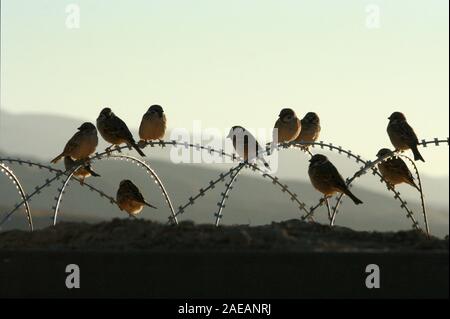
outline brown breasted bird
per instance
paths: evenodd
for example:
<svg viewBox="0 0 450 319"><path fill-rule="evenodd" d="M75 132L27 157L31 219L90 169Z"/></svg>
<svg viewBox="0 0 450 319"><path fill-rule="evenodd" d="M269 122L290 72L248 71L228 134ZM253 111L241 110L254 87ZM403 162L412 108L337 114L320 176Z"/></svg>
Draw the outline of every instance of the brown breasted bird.
<svg viewBox="0 0 450 319"><path fill-rule="evenodd" d="M119 188L117 192L116 199L118 205L120 209L126 211L128 214L135 215L139 214L145 206L156 209L156 207L148 203L144 198L138 187L129 180L121 180Z"/></svg>
<svg viewBox="0 0 450 319"><path fill-rule="evenodd" d="M308 112L301 121L301 131L299 135L295 141L298 142L314 142L318 140L321 131L320 118L316 113L312 112ZM301 148L307 150L311 146L306 144L301 146Z"/></svg>
<svg viewBox="0 0 450 319"><path fill-rule="evenodd" d="M308 172L312 185L319 191L324 194L327 198L339 192L344 194L351 198L356 205L364 203L359 199L350 191L343 178L340 174L336 168L328 159L325 155L317 154L310 159L310 163Z"/></svg>
<svg viewBox="0 0 450 319"><path fill-rule="evenodd" d="M389 158L378 164L378 168L381 174L386 181L393 187L399 184L404 183L408 184L413 187L420 191L414 180L414 178L406 163L399 157L394 156ZM392 153L390 149L384 148L377 153L377 157L383 157L387 155Z"/></svg>
<svg viewBox="0 0 450 319"><path fill-rule="evenodd" d="M237 154L241 157L247 162L251 163L250 162L258 160L262 162L266 168L270 169L269 165L263 156L264 150L260 145L256 139L251 133L241 126L233 126L230 131L227 137L231 139L233 143L233 146Z"/></svg>
<svg viewBox="0 0 450 319"><path fill-rule="evenodd" d="M124 121L115 115L110 108L104 108L97 119L97 128L104 140L111 144L112 144L107 150L111 149L111 147L125 143L128 145L133 147L141 156L145 157L145 155L136 143L130 131Z"/></svg>
<svg viewBox="0 0 450 319"><path fill-rule="evenodd" d="M166 130L167 123L166 116L163 109L160 105L152 105L148 110L143 116L141 122L139 130L140 142L145 142L155 140L163 140Z"/></svg>
<svg viewBox="0 0 450 319"><path fill-rule="evenodd" d="M94 153L98 144L98 140L97 129L92 123L86 122L81 125L78 130L73 136L67 143L62 153L55 158L50 162L56 163L62 158L66 156L70 156L76 160L83 160L89 158L90 155Z"/></svg>
<svg viewBox="0 0 450 319"><path fill-rule="evenodd" d="M279 114L279 117L276 122L274 126L273 137L273 144L282 143L287 143L295 140L299 135L302 129L301 123L296 114L292 109L288 108L283 108Z"/></svg>
<svg viewBox="0 0 450 319"><path fill-rule="evenodd" d="M394 112L388 119L390 120L387 129L388 134L391 141L393 145L397 151L402 151L406 150L411 149L414 155L414 159L417 160L425 161L418 149L418 139L413 129L407 122L406 118L404 114L400 112Z"/></svg>
<svg viewBox="0 0 450 319"><path fill-rule="evenodd" d="M70 156L65 156L64 159L65 170L71 170L80 165L82 165L81 167L74 172L73 177L74 176L80 180L80 184L83 185L86 178L92 176L96 177L100 177L100 175L93 171L89 162L82 162L73 160Z"/></svg>

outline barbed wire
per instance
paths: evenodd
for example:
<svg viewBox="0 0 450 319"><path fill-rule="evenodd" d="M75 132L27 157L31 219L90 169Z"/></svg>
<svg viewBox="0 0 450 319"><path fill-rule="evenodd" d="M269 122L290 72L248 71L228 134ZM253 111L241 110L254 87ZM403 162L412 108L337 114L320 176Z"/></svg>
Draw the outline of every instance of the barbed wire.
<svg viewBox="0 0 450 319"><path fill-rule="evenodd" d="M362 171L353 180L362 175L368 170L372 169L374 175L377 175L381 178L380 182L387 183L370 161L364 161L361 156L354 153L350 150L345 150L340 146L336 146L331 143L326 143L322 142L300 142L282 143L276 146L276 150L285 149L295 146L310 146L314 148L318 147L343 154L349 158L353 158L357 163L363 163ZM0 226L19 208L23 205L28 205L28 201L34 196L40 193L43 188L47 187L56 180L60 179L62 175L71 176L67 180L71 179L73 174L69 174L69 170L63 171L38 163L16 159L0 159L0 162L5 161L14 161L19 163L46 169L56 174L53 178L49 179L42 185L35 188L35 191L28 195L23 192L23 201L19 204L0 222ZM209 146L204 146L200 144L194 144L186 142L179 142L175 140L169 141L152 141L145 143L145 146L155 147L155 146L163 148L169 146L185 147L187 149L193 149L199 151L203 150L211 154L215 153L222 157L230 158L232 161L243 160L234 154L229 154L221 149L217 150ZM171 208L172 215L169 220L176 223L178 215L183 214L185 209L189 206L194 204L195 200L205 195L205 193L213 188L236 170L239 165L229 170L227 174L220 174L218 179L212 182L205 188L200 190L199 194L190 198L188 203L180 207L176 214L171 204L170 198L163 185L157 182L165 197L167 202ZM291 201L296 201L299 205L300 210L305 210L307 214L302 216L303 220L307 218L312 218L313 212L326 201L323 197L317 205L312 207L308 210L305 209L306 205L297 198L298 196L290 191L288 186L280 183L277 177L272 176L255 165L249 165L255 170L259 170L264 178L268 178L284 192L287 192L291 197ZM114 155L115 152L121 153L125 149L132 150L131 146L123 146L100 153L96 153L88 161L94 161L104 157L127 156L129 155ZM418 227L418 223L415 221L413 212L407 206L407 202L400 198L400 193L388 186L388 189L394 193L394 198L401 202L401 207L407 211L407 216L413 220L413 227ZM445 143L449 146L449 139L440 139L436 138L432 140L422 140L419 145L425 147L429 145L439 146ZM86 183L85 184L90 190L97 192L100 196L108 199L112 204L116 203L113 197L109 196L102 191ZM333 209L333 215L330 224L334 224L335 217L338 212L338 207L342 200L342 196L337 198L337 202ZM221 205L225 203L232 185L229 190L225 192L227 194ZM65 190L67 186L64 181L63 186ZM423 204L423 209L425 213L425 204ZM31 218L31 210L29 210L29 215ZM222 207L219 214L222 215ZM371 163L373 167L368 167ZM65 193L60 190L60 194ZM417 174L418 170L415 168Z"/></svg>
<svg viewBox="0 0 450 319"><path fill-rule="evenodd" d="M365 165L359 170L350 178L345 182L349 188L353 182L353 181L367 173L368 170L372 170L373 174L380 176L380 182L385 183L390 191L394 192L395 196L394 198L399 200L401 202L401 206L407 213L407 218L411 219L412 223L413 223L412 228L420 230L419 224L418 223L414 216L414 212L407 206L407 202L400 197L400 193L393 188L390 184L378 171L375 167L380 163L390 158L396 154L395 152L392 152L376 159L374 162L367 161ZM338 208L344 196L343 192L339 195L338 195L336 204L333 209L332 218L330 222L330 226L334 226L335 220L338 212Z"/></svg>
<svg viewBox="0 0 450 319"><path fill-rule="evenodd" d="M396 153L393 153L377 159L373 164L369 160L366 165L371 167L373 174L380 177L380 182L385 183L388 190L394 193L394 198L399 200L401 203L401 208L407 211L407 217L413 221L413 228L420 230L419 224L414 217L414 213L407 207L407 202L400 197L400 193L387 182L384 178L378 171L375 167L375 165L393 156ZM449 138L445 139L433 138L435 139L429 141L423 140L419 144L419 146L427 147L427 145L442 146L445 142L448 147L449 143ZM426 225L426 232L429 237L429 230L428 223L426 215L426 211L423 194L421 190L421 199L422 207L424 218ZM340 194L337 198L337 202L333 212L333 218L331 224L333 226L338 210L339 205L341 202L344 194ZM357 172L348 185L351 186L351 182L366 173L366 169L362 168L361 170ZM407 159L411 161L416 171L416 174L418 174L418 170L414 162L409 158Z"/></svg>
<svg viewBox="0 0 450 319"><path fill-rule="evenodd" d="M292 147L299 149L304 145L308 145L314 148L317 147L331 151L336 151L340 154L344 154L349 158L353 158L356 162L364 164L363 168L365 168L370 162L363 160L361 156L349 150L344 149L342 146L336 146L331 143L325 143L322 141L318 142L300 142L280 143L277 148L278 150L283 149L288 149ZM407 211L407 217L413 219L413 227L416 228L417 227L417 223L414 218L412 211L407 207L407 202L402 199L399 192L392 190L394 193L394 198L399 200L401 203L401 207ZM305 215L301 217L303 221L307 219L313 217L314 212L325 203L329 205L328 199L324 197L319 200L318 204L310 208L309 212ZM336 198L336 203L332 210L331 219L329 216L330 225L333 226L339 206L343 199L342 194ZM383 177L375 169L374 174L378 175L382 180L382 182L385 182ZM362 169L356 174L361 175L367 171L367 169ZM351 183L347 186L351 187Z"/></svg>
<svg viewBox="0 0 450 319"><path fill-rule="evenodd" d="M0 162L0 172L4 174L11 180L19 194L23 200L23 202L19 207L23 205L25 209L27 219L30 230L31 231L33 231L33 224L31 210L29 204L27 200L26 193L23 188L19 180L11 169L7 166Z"/></svg>
<svg viewBox="0 0 450 319"><path fill-rule="evenodd" d="M307 212L305 203L299 200L299 196L291 191L288 185L284 184L279 181L279 178L272 175L262 169L257 165L253 163L245 163L244 161L242 168L244 168L247 166L254 171L258 171L264 179L270 179L273 185L277 186L281 191L283 193L287 193L290 197L291 201L297 202L299 210L303 210L303 211ZM226 192L221 194L222 197L220 202L218 204L219 208L221 208L218 213L214 215L216 218L216 226L218 226L222 217L223 217L222 210L225 206L224 204L228 196L228 192L229 192L228 188L231 188L233 183L233 177L229 184L226 184L227 188ZM239 171L236 175L240 172L240 168Z"/></svg>
<svg viewBox="0 0 450 319"><path fill-rule="evenodd" d="M218 210L215 214L216 219L215 223L216 227L219 226L221 220L223 216L222 211L225 207L225 202L227 201L225 200L229 198L229 193L232 189L233 188L233 184L237 179L238 176L241 171L245 166L245 162L244 164L240 164L240 167L231 175L230 180L229 182L225 184L226 188L226 190L220 195L222 196L220 201L218 204Z"/></svg>
<svg viewBox="0 0 450 319"><path fill-rule="evenodd" d="M68 175L65 171L60 170L44 164L32 162L27 160L7 158L0 158L0 162L5 162L14 163L18 164L22 166L36 167L40 169L45 169L56 174L55 178L49 179L47 178L44 184L36 187L34 192L28 195L8 213L4 219L0 222L0 226L7 221L12 214L14 214L17 210L19 208L27 202L31 202L32 198L36 195L40 194L43 189L50 186L55 180L59 180L63 175ZM98 193L101 198L106 198L112 204L116 204L115 199L97 188L86 182L81 185L86 186L89 190ZM82 182L78 177L72 177L79 182ZM56 207L52 207L53 211Z"/></svg>
<svg viewBox="0 0 450 319"><path fill-rule="evenodd" d="M360 155L356 155L351 151L346 151L341 146L337 147L330 143L331 144L323 143L322 141L318 143L301 143L295 142L287 143L283 143L278 145L285 149L294 146L309 144L313 147L318 146L323 149L328 148L330 151L337 150L339 154L343 153L350 157L355 159L357 163L362 163L366 165L370 163L363 160ZM406 201L402 199L399 192L391 188L389 184L377 170L373 168L373 174L380 177L380 182L384 183L388 186L388 190L394 193L394 199L401 201L401 208L406 210L407 214L407 217L413 220L413 228L419 228L417 222L414 218L414 213L408 207ZM445 143L445 144L449 145L449 139L443 139L435 138L429 141L423 140L418 145L426 147L431 144L435 146L439 146ZM335 218L338 211L339 204L343 201L343 196L342 194L336 198L336 204L333 209L332 220L330 221L330 225L334 225ZM302 217L303 220L309 217L313 216L314 211L319 207L322 206L326 199L322 198L317 205L311 208L310 213ZM359 173L366 172L365 168ZM423 203L422 207L425 207ZM351 187L351 184L348 185ZM417 173L418 171L416 167Z"/></svg>
<svg viewBox="0 0 450 319"><path fill-rule="evenodd" d="M173 221L178 224L170 197L163 184L161 180L151 166L144 161L135 157L127 155L115 155L110 153L97 157L90 162L92 162L111 159L116 160L124 160L134 164L145 169L150 178L155 181L159 188L168 205L170 210L173 217ZM62 197L69 182L73 175L79 168L83 167L83 164L81 164L72 171L71 172L65 181L64 179L62 188L58 190L60 192L56 198L56 205L54 206L53 225L56 225L57 218ZM136 218L135 216L129 213L130 217Z"/></svg>
<svg viewBox="0 0 450 319"><path fill-rule="evenodd" d="M411 158L405 155L398 155L408 160L413 167L415 172L416 177L418 181L418 186L421 200L422 212L424 220L425 230L428 237L430 237L430 230L428 222L426 207L424 197L423 186L417 165L415 163Z"/></svg>
<svg viewBox="0 0 450 319"><path fill-rule="evenodd" d="M205 196L206 193L211 190L215 188L218 183L224 182L226 177L230 175L238 169L240 168L241 164L238 165L233 167L226 173L220 173L218 178L210 181L208 186L204 188L201 188L199 192L194 196L189 197L188 202L183 205L179 206L178 210L174 217L176 217L184 213L186 209L187 208L192 205L193 206L198 199ZM172 220L173 216L169 217L169 222L173 222Z"/></svg>

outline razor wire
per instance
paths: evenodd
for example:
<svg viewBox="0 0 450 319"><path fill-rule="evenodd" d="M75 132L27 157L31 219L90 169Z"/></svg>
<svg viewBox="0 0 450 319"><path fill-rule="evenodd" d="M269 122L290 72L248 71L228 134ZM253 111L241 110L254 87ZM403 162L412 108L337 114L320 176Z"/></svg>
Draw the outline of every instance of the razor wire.
<svg viewBox="0 0 450 319"><path fill-rule="evenodd" d="M163 148L167 146L174 146L194 149L198 151L203 150L211 154L214 153L218 154L222 157L228 157L234 161L240 158L233 154L228 154L223 150L217 150L209 146L204 146L200 144L194 144L172 140L170 141L154 141L146 142L145 146L155 147L156 146ZM38 194L56 180L59 180L62 175L67 175L69 170L61 171L42 164L26 161L21 161L22 163L47 169L57 174L53 178L47 179L43 185L36 187L34 192L28 195L24 194L22 203L18 204L0 223L1 226L21 205L27 205L28 201L34 196ZM322 142L308 142L282 143L277 145L277 149L283 148L284 149L294 145L309 145L313 147L318 147L332 151L336 151L340 154L345 154L349 158L353 158L358 163L362 163L366 166L368 162L362 160L361 156L353 153L351 150L345 150L340 146L336 146L331 143L326 143ZM210 181L210 185L204 189L201 189L198 195L189 198L189 202L185 205L180 207L177 213L168 218L174 222L177 216L184 213L184 211L188 206L193 205L196 199L205 195L205 192L215 187L219 182L223 182L226 177L234 172L237 167L235 167L225 174L220 174L218 180L214 181ZM278 177L274 177L266 173L262 175L271 179L273 183L281 187L283 192L288 192L291 196L291 200L298 202L300 209L305 210L305 204L298 200L297 195L291 192L286 185L281 184L278 180ZM111 157L113 152L121 152L125 149L132 150L131 146L126 145L109 150L102 153L96 153L89 161L98 159L106 155ZM440 146L445 143L449 146L449 139L440 139L436 138L432 140L423 140L419 142L419 146L428 147L428 145ZM407 206L405 201L401 200L400 193L388 187L389 190L394 192L394 198L400 200L402 208L406 210L410 218L413 214ZM115 203L115 200L101 191L85 183L90 190L99 193L101 197L105 197L109 199L111 203ZM311 216L315 209L323 205L324 201L322 198L317 205L310 208L306 215L302 216L303 220ZM374 167L373 174L381 177L381 182L386 182ZM334 219L337 212L341 198L334 208ZM19 162L21 160L13 159L0 159L0 161L15 161ZM261 170L255 164L254 170ZM417 226L417 222L414 222L414 226ZM31 218L31 209L29 214Z"/></svg>
<svg viewBox="0 0 450 319"><path fill-rule="evenodd" d="M5 174L12 182L19 193L23 201L21 204L16 204L16 207L20 207L23 205L25 209L27 219L30 230L31 231L33 231L33 224L30 206L29 205L26 194L19 180L10 168L5 165L1 162L0 163L0 172Z"/></svg>
<svg viewBox="0 0 450 319"><path fill-rule="evenodd" d="M407 213L407 218L411 219L414 229L420 230L419 225L414 216L414 212L407 206L407 202L400 197L400 193L393 188L378 171L375 167L378 164L395 155L397 153L394 152L378 158L373 162L367 161L365 165L353 175L353 177L347 179L346 183L349 188L353 181L367 173L368 170L372 170L373 174L380 176L380 182L385 183L390 191L394 192L395 196L394 198L399 200L401 202L401 206ZM343 192L342 194L338 195L336 204L333 210L332 217L330 222L330 226L334 226L335 221L339 206L344 196Z"/></svg>
<svg viewBox="0 0 450 319"><path fill-rule="evenodd" d="M50 179L46 179L44 184L36 187L34 192L26 196L21 203L17 204L0 222L0 226L4 224L15 211L27 202L30 202L34 196L40 194L43 189L50 186L55 180L59 180L62 176L67 174L67 172L62 170L56 169L50 166L25 160L20 159L4 158L0 158L0 164L3 160L3 162L16 163L20 165L26 165L30 167L36 167L40 169L45 169L56 174L54 178ZM101 198L106 198L112 204L116 204L115 199L102 191L86 182L82 185L85 186L91 191L98 193ZM74 177L74 179L80 182L80 179ZM55 210L54 206L52 209Z"/></svg>
<svg viewBox="0 0 450 319"><path fill-rule="evenodd" d="M420 174L416 164L415 163L411 158L405 155L398 155L408 160L413 167L415 172L416 177L418 181L418 185L421 201L422 211L424 222L426 233L429 238L430 235L430 228L429 226L427 214L426 207L423 190L423 185L422 183Z"/></svg>
<svg viewBox="0 0 450 319"><path fill-rule="evenodd" d="M229 182L225 184L226 188L225 192L221 193L222 198L218 204L218 210L215 214L216 219L215 224L216 227L219 226L221 220L223 216L222 211L225 207L225 202L228 197L229 199L229 192L232 190L234 182L235 182L239 174L245 166L245 164L240 164L240 167L232 174Z"/></svg>
<svg viewBox="0 0 450 319"><path fill-rule="evenodd" d="M367 162L366 166L372 164L373 175L378 175L380 178L380 182L385 183L388 190L394 192L394 198L399 200L401 203L401 207L407 211L407 217L413 221L413 228L420 229L418 222L414 219L414 213L408 208L407 203L400 197L400 193L387 182L384 178L378 171L375 167L375 165L388 158L396 154L394 152L383 157L378 159L374 163ZM404 155L400 154L399 156L407 158L412 164L420 181L419 182L421 186L419 186L420 189L422 210L427 236L429 236L429 229L425 203L422 188L422 183L420 179L419 171L416 165L413 160L408 157ZM417 145L427 147L428 145L439 146L445 144L449 145L449 138L445 139L433 138L435 139L429 141L423 140ZM340 194L336 200L336 205L333 210L333 218L330 224L333 225L338 211L339 204L341 203L344 194ZM351 186L351 183L357 178L363 175L367 170L361 167L361 170L356 173L351 180L352 181L347 180L347 184Z"/></svg>
<svg viewBox="0 0 450 319"><path fill-rule="evenodd" d="M170 210L173 218L172 221L176 224L178 224L170 197L163 184L161 180L153 169L144 161L132 156L126 155L117 155L109 153L97 156L93 159L90 160L91 162L110 159L117 160L124 160L131 163L136 164L136 166L144 168L149 176L155 181L163 195ZM75 168L75 170L72 170L67 179L63 181L63 185L61 189L57 190L60 192L56 198L56 205L54 206L53 225L56 225L57 218L62 197L68 184L68 183L73 176L76 171L84 165L82 164ZM136 216L130 214L131 218Z"/></svg>
<svg viewBox="0 0 450 319"><path fill-rule="evenodd" d="M302 211L308 212L306 209L306 204L300 200L298 195L290 190L288 185L282 184L279 180L279 178L272 175L266 172L262 169L257 166L259 165L248 163L243 163L241 168L248 166L254 171L258 171L263 178L267 178L271 180L272 184L276 186L280 189L282 193L287 193L290 197L290 201L295 201L298 205L299 210L304 210ZM218 226L223 216L222 211L225 206L225 201L229 198L228 194L229 190L232 186L234 181L232 176L230 183L226 184L227 190L221 194L221 200L218 204L219 208L219 212L213 216L217 217L216 218L216 226ZM236 177L239 173L240 169L236 174Z"/></svg>
<svg viewBox="0 0 450 319"><path fill-rule="evenodd" d="M65 173L64 171L55 168L41 163L37 163L25 160L19 159L4 158L0 158L0 162L5 161L3 162L16 163L22 166L26 165L30 167L36 167L39 169L45 169L53 173ZM111 202L111 204L116 204L116 202L114 198L108 195L101 190L84 181L82 185L80 184L83 188L85 185L89 190L95 192L99 194L99 197L109 199L107 200ZM81 183L81 179L80 179L75 176L71 177Z"/></svg>
<svg viewBox="0 0 450 319"><path fill-rule="evenodd" d="M323 149L331 151L336 151L340 154L344 154L349 158L353 158L356 162L364 164L359 173L358 172L358 177L367 171L366 167L370 162L363 160L361 156L354 153L350 150L346 150L341 146L336 146L331 143L325 143L322 141L318 142L300 142L280 143L276 149L286 149L297 146L308 145L312 146L313 148L317 146ZM313 217L314 212L325 203L327 202L327 198L323 197L319 201L317 205L311 207L309 211L306 215L302 216L302 220L305 220L309 218ZM394 193L394 198L399 200L402 203L401 207L407 211L407 217L412 218L410 217L414 215L407 205L407 202L402 199L399 192L392 190ZM336 200L336 204L333 209L333 213L330 220L330 225L334 225L334 220L340 204L343 199L342 193ZM385 182L383 177L374 169L374 174L378 175L382 179L381 182ZM416 227L417 222L415 220L413 216L413 227ZM436 138L432 143L435 143ZM351 187L351 182L348 186Z"/></svg>

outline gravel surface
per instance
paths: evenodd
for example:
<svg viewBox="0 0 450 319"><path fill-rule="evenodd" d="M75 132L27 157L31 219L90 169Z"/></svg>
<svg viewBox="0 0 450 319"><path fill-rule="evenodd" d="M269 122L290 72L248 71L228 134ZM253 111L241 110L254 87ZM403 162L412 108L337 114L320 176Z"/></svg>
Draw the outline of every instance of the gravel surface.
<svg viewBox="0 0 450 319"><path fill-rule="evenodd" d="M114 219L114 220L97 224L75 223L62 222L55 227L51 227L31 233L23 231L11 231L0 233L0 249L7 250L15 250L30 249L36 250L127 251L306 251L329 252L378 252L439 251L448 253L448 237L444 240L436 238L427 239L424 234L416 231L382 232L361 232L342 227L331 228L325 225L304 222L297 220L293 220L261 226L251 226L241 225L216 227L212 225L196 225L191 222L182 222L177 226L170 226L150 221L125 219Z"/></svg>

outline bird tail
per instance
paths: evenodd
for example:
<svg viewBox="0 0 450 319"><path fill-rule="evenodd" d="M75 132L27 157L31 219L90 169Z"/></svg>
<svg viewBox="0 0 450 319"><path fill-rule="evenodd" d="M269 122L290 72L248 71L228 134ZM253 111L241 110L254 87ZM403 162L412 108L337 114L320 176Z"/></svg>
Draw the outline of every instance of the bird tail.
<svg viewBox="0 0 450 319"><path fill-rule="evenodd" d="M59 155L50 162L54 164L55 164L59 161L61 160L64 155L62 154Z"/></svg>
<svg viewBox="0 0 450 319"><path fill-rule="evenodd" d="M350 190L346 190L344 193L350 198L352 199L352 200L355 204L356 205L363 204L363 202L359 199L352 193L351 194Z"/></svg>
<svg viewBox="0 0 450 319"><path fill-rule="evenodd" d="M418 190L420 193L420 189L413 179L409 180L406 182L411 186Z"/></svg>
<svg viewBox="0 0 450 319"><path fill-rule="evenodd" d="M418 149L417 145L415 145L411 147L411 149L414 155L414 159L415 161L422 160L420 161L425 162L424 158L423 158Z"/></svg>
<svg viewBox="0 0 450 319"><path fill-rule="evenodd" d="M144 202L145 205L151 208L156 209L158 208L152 205L147 202Z"/></svg>
<svg viewBox="0 0 450 319"><path fill-rule="evenodd" d="M261 161L265 167L269 170L271 170L271 168L267 161L263 158L260 158Z"/></svg>
<svg viewBox="0 0 450 319"><path fill-rule="evenodd" d="M102 176L92 170L91 168L87 168L88 172L92 175L91 176L96 177L100 177Z"/></svg>
<svg viewBox="0 0 450 319"><path fill-rule="evenodd" d="M134 149L138 152L140 156L145 157L146 157L146 156L136 143L137 142L132 142L132 144L131 144Z"/></svg>

